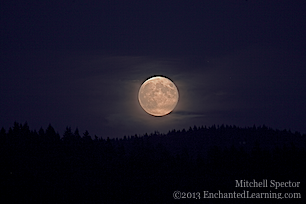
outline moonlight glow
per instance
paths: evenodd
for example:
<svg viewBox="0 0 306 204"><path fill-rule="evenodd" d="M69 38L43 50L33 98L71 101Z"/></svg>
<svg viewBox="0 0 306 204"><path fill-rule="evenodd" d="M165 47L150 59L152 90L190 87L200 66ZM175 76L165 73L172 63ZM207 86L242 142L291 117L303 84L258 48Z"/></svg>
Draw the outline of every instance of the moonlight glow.
<svg viewBox="0 0 306 204"><path fill-rule="evenodd" d="M167 78L161 76L157 76L148 79L141 85L138 96L138 99L141 106L146 112L154 116L163 116L168 114L174 109L178 102L179 97L178 90L174 83L170 80Z"/></svg>

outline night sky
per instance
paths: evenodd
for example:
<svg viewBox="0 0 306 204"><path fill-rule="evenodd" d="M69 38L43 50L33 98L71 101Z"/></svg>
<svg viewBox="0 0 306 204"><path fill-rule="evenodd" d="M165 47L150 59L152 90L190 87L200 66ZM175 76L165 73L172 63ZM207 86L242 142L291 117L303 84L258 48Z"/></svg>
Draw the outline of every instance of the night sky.
<svg viewBox="0 0 306 204"><path fill-rule="evenodd" d="M27 1L14 0L0 2L0 127L7 129L16 122L23 123L27 121L31 129L46 128L50 123L61 135L67 126L78 127L82 134L86 129L93 136L114 138L157 131L165 133L173 129L187 129L191 126L206 126L226 124L240 127L265 125L275 129L297 131L306 134L306 66L306 11L304 1L229 0L203 1L121 1L111 0L95 1L81 0L39 1L35 0ZM177 85L180 95L178 104L172 113L164 117L153 117L142 110L137 99L140 86L149 76L162 75L169 77Z"/></svg>

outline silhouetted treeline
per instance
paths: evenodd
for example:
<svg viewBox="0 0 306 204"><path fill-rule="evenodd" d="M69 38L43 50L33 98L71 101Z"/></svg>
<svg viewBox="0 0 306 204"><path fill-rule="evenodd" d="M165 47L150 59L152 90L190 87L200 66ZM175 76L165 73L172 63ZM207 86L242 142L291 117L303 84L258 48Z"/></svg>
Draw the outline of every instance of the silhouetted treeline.
<svg viewBox="0 0 306 204"><path fill-rule="evenodd" d="M38 132L30 129L27 123L21 124L15 122L12 128L0 130L0 167L2 194L7 196L12 203L24 201L28 203L112 203L170 203L174 202L172 195L173 191L177 190L189 192L200 191L214 191L219 190L226 191L240 190L235 188L235 180L240 179L253 180L272 179L282 181L305 181L305 160L306 135L285 130L281 131L272 129L265 126L242 128L231 126L194 127L187 130L173 130L165 134L155 133L138 136L137 135L114 139L93 137L87 131L80 133L78 129L73 131L68 126L62 138L50 124L45 131L42 127ZM286 192L301 192L300 189L286 189ZM264 189L256 189L257 192ZM188 203L194 201L188 199Z"/></svg>

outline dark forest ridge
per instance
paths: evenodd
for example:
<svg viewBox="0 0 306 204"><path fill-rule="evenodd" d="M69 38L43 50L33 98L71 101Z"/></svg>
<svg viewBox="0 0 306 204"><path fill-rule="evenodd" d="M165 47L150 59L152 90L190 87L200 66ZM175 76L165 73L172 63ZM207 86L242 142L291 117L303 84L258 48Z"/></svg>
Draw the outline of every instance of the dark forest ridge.
<svg viewBox="0 0 306 204"><path fill-rule="evenodd" d="M74 132L68 126L62 136L55 131L51 124L45 130L41 127L37 133L36 129L31 131L26 121L23 125L21 123L15 122L13 127L10 127L7 133L3 127L0 132L0 140L2 145L8 144L17 145L33 145L46 144L50 145L57 144L83 145L95 143L110 143L116 147L123 146L127 149L130 149L131 144L140 142L153 144L153 146L162 145L170 152L174 155L187 149L191 157L196 158L198 154L202 155L206 155L208 150L214 146L223 149L227 149L233 147L243 149L249 151L256 146L265 149L272 150L276 148L290 147L301 148L306 148L306 135L296 131L293 133L289 130L275 130L264 125L260 126L246 127L242 128L235 126L222 125L220 126L213 125L209 127L204 126L198 127L194 126L193 128L178 130L173 129L166 134L163 134L156 131L150 134L145 133L141 136L137 135L129 136L125 136L122 138L105 138L96 136L92 137L87 130L81 135L77 127Z"/></svg>
<svg viewBox="0 0 306 204"><path fill-rule="evenodd" d="M123 138L116 138L110 139L106 134L99 138L97 135L91 136L87 130L81 136L77 127L73 133L71 128L67 126L65 131L62 136L53 128L51 124L45 130L41 127L38 131L34 130L31 130L27 122L23 124L14 121L14 127L9 127L7 132L2 126L0 132L1 138L10 137L10 135L14 135L14 137L25 137L19 139L24 140L28 137L33 139L38 138L41 140L48 138L54 141L62 140L63 141L69 140L73 138L77 140L80 139L92 140L91 139L102 141L104 140L119 141L133 140L135 138L141 138L141 137L159 140L160 143L163 140L184 139L189 140L190 138L198 140L207 140L214 143L217 145L229 144L229 142L233 145L245 145L249 143L254 143L256 140L263 145L284 145L288 144L301 145L305 144L306 134L302 134L297 131L293 132L289 129L280 130L271 128L264 125L260 126L246 127L238 127L234 125L213 125L209 127L203 126L199 127L195 126L188 129L176 130L174 129L165 134L157 131L153 133L140 135L135 134L135 135L124 136Z"/></svg>
<svg viewBox="0 0 306 204"><path fill-rule="evenodd" d="M202 127L197 126L189 127L188 131L184 128L180 130L174 130L176 129L169 130L167 134L157 132L156 130L154 133L150 133L150 136L155 135L171 135L174 133L182 134L194 132L199 132L203 131L208 130L219 132L223 132L226 130L248 130L257 131L255 130L265 131L267 130L271 132L275 132L276 134L281 133L281 132L285 134L287 133L295 135L299 137L302 136L302 137L306 137L306 133L302 134L301 132L297 131L292 132L290 129L285 129L281 130L277 129L274 129L265 125L260 125L258 126L254 125L251 127L241 127L234 125L224 125L226 124L216 125L215 124L211 126L206 127L208 126L200 126ZM36 130L30 130L30 128L27 122L23 124L15 121L13 127L9 127L7 132L3 126L0 131L2 133L8 133L14 129L24 129L34 134L37 134ZM51 124L49 124L46 130L51 129L55 131ZM72 131L70 127L68 126L67 125L65 132L67 132ZM38 132L38 134L41 132L46 131L41 127ZM137 133L134 135L130 135L127 137L138 137ZM143 135L139 135L139 137L146 136L148 136L148 133L144 133ZM89 135L89 133L87 129L83 134ZM78 128L73 132L79 134L79 132ZM55 133L60 136L58 132ZM94 137L98 137L96 134ZM119 138L113 138L117 140ZM124 136L125 138L128 136Z"/></svg>
<svg viewBox="0 0 306 204"><path fill-rule="evenodd" d="M272 179L279 181L288 181L299 182L304 185L305 179L305 135L295 132L274 130L265 126L244 128L229 126L196 127L179 131L174 130L166 134L155 133L114 139L92 138L87 131L81 136L77 128L73 133L68 126L62 138L50 124L45 131L41 128L38 132L30 130L28 124L20 124L15 122L13 127L6 132L3 127L0 132L0 174L2 179L0 185L1 189L6 189L1 193L18 203L25 200L32 203L160 203L173 203L172 193L176 190L189 191L218 190L235 191L235 180ZM278 192L301 192L301 189L279 189ZM263 192L267 189L257 189Z"/></svg>

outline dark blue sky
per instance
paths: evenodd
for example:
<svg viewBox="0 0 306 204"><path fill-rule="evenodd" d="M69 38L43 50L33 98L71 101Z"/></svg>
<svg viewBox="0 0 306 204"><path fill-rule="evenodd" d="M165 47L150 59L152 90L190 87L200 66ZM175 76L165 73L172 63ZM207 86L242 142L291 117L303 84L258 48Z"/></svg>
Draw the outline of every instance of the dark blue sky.
<svg viewBox="0 0 306 204"><path fill-rule="evenodd" d="M149 3L145 1L86 1L82 0L60 1L17 1L2 1L0 5L1 14L0 23L0 70L0 126L7 128L13 125L14 121L29 123L30 127L35 129L44 128L50 123L61 133L69 126L104 137L120 137L127 135L149 133L155 131L165 132L169 130L186 128L196 125L226 124L240 126L264 125L280 129L289 129L306 133L306 81L306 56L306 29L305 4L301 1L257 1L253 0L213 1L156 1ZM175 110L169 116L156 118L145 113L138 104L137 96L139 87L144 80L153 75L165 75L175 82L180 92L180 100Z"/></svg>

